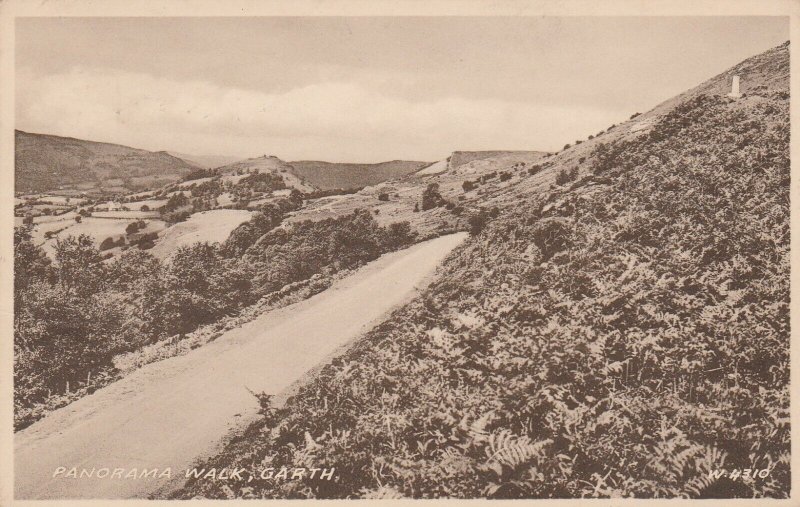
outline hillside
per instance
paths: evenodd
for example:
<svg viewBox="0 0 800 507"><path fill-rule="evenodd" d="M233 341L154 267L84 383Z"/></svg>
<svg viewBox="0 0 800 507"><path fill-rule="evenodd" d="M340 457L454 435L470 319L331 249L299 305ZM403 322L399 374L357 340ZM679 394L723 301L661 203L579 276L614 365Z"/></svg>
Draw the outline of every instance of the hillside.
<svg viewBox="0 0 800 507"><path fill-rule="evenodd" d="M232 176L246 174L254 172L261 173L267 173L281 176L286 186L291 188L295 188L302 192L311 192L317 188L307 181L293 171L293 166L274 156L265 156L242 160L234 163L223 166L217 169L218 174Z"/></svg>
<svg viewBox="0 0 800 507"><path fill-rule="evenodd" d="M350 214L357 209L369 209L379 223L386 225L401 221L409 221L414 229L424 238L456 230L464 230L468 227L469 209L482 207L493 194L505 191L520 181L520 176L528 174L529 169L543 163L548 157L547 152L523 151L493 152L485 158L477 158L453 168L447 159L400 178L364 188L354 194L329 196L309 201L289 219L289 223L307 220L318 220ZM435 185L442 200L432 210L421 210L423 193L431 185ZM473 190L465 191L465 183L473 185ZM435 171L428 170L436 165Z"/></svg>
<svg viewBox="0 0 800 507"><path fill-rule="evenodd" d="M314 186L322 190L335 189L351 189L374 185L412 173L427 165L427 162L396 160L372 164L335 163L319 161L293 161L288 163L294 168L294 172Z"/></svg>
<svg viewBox="0 0 800 507"><path fill-rule="evenodd" d="M218 155L195 155L182 153L178 152L168 151L168 153L173 156L181 159L191 164L201 168L208 169L215 168L234 163L242 159L238 157L234 157Z"/></svg>
<svg viewBox="0 0 800 507"><path fill-rule="evenodd" d="M463 194L483 192L479 199L463 204L473 237L449 257L431 288L371 332L342 357L323 369L280 408L263 399L262 418L203 466L281 469L321 465L336 468L336 481L255 479L247 484L216 480L192 480L177 498L443 498L547 498L608 497L673 498L788 497L790 483L789 356L789 43L754 57L654 109L511 174L502 185L482 179ZM768 470L756 479L743 480L710 471ZM733 74L742 76L742 98L727 97ZM427 178L444 184L454 178L448 171ZM418 215L444 213L439 206ZM496 214L479 210L497 206Z"/></svg>
<svg viewBox="0 0 800 507"><path fill-rule="evenodd" d="M152 189L177 180L196 167L192 164L164 152L154 152L118 145L56 136L15 131L15 189L16 193L45 192L54 190L92 193L96 191L121 192Z"/></svg>

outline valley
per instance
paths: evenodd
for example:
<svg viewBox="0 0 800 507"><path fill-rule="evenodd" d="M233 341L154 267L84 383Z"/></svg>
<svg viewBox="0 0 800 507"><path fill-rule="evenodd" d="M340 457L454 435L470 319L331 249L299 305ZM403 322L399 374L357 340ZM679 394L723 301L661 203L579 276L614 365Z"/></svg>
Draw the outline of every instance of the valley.
<svg viewBox="0 0 800 507"><path fill-rule="evenodd" d="M790 484L789 363L789 42L747 59L681 94L553 151L457 151L435 161L397 160L375 164L286 161L274 155L243 159L196 157L17 132L15 219L15 416L18 493L23 498L326 499L367 498L676 498L785 497ZM337 481L203 480L119 483L41 479L66 462L149 467L335 467ZM770 469L763 481L740 482L708 474L721 467ZM741 83L740 94L731 94L731 82Z"/></svg>

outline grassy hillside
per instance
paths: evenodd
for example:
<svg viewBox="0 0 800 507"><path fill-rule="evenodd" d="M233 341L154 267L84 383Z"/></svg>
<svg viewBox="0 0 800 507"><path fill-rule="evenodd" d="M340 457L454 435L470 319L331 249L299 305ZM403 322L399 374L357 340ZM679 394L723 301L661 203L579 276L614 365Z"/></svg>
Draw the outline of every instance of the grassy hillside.
<svg viewBox="0 0 800 507"><path fill-rule="evenodd" d="M24 193L71 189L87 192L102 188L110 191L121 192L156 188L179 179L196 167L165 152L151 152L119 145L95 142L63 137L15 131L15 191Z"/></svg>
<svg viewBox="0 0 800 507"><path fill-rule="evenodd" d="M531 152L519 151L454 151L448 159L450 167L454 169L473 161L494 158L501 156L522 156Z"/></svg>
<svg viewBox="0 0 800 507"><path fill-rule="evenodd" d="M425 162L395 160L372 164L335 163L318 161L294 161L289 164L294 168L294 172L316 187L324 190L340 188L345 189L351 189L374 185L412 173L429 164Z"/></svg>
<svg viewBox="0 0 800 507"><path fill-rule="evenodd" d="M304 178L293 171L293 167L277 157L264 155L265 156L243 160L226 165L217 169L216 172L223 175L238 175L251 173L253 172L274 174L282 177L287 187L296 189L302 192L309 192L313 191L317 188L312 184L304 180Z"/></svg>
<svg viewBox="0 0 800 507"><path fill-rule="evenodd" d="M471 239L445 262L437 282L418 299L400 310L314 378L279 410L263 398L263 418L205 465L249 468L336 467L335 480L194 481L175 496L220 498L473 497L508 498L597 497L787 497L789 493L789 65L787 44L751 59L674 100L563 152L483 193L483 204L499 207L499 216L477 215ZM769 470L757 478L712 477L711 470ZM741 74L745 96L737 100L726 98L731 74Z"/></svg>

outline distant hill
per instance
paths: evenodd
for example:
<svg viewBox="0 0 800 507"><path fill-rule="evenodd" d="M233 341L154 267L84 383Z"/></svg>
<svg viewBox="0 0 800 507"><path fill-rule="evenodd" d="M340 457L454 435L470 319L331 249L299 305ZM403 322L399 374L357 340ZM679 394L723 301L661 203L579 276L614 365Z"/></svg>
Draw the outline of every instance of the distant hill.
<svg viewBox="0 0 800 507"><path fill-rule="evenodd" d="M316 187L324 190L337 188L350 189L374 185L413 173L429 164L428 162L395 160L371 164L335 163L320 161L295 161L288 163L293 167L296 174Z"/></svg>
<svg viewBox="0 0 800 507"><path fill-rule="evenodd" d="M168 153L189 163L202 168L207 169L221 167L241 160L241 157L236 157L216 155L194 155L171 151L168 151Z"/></svg>
<svg viewBox="0 0 800 507"><path fill-rule="evenodd" d="M292 165L274 156L269 156L265 155L261 157L247 159L223 166L217 169L218 174L227 175L245 174L253 172L276 174L282 176L286 185L304 192L314 191L318 188L309 182L305 181L303 177L296 173Z"/></svg>
<svg viewBox="0 0 800 507"><path fill-rule="evenodd" d="M162 151L154 152L113 144L96 142L64 137L15 131L15 192L44 192L57 190L96 191L101 189L119 192L152 189L178 180L193 169L195 165Z"/></svg>

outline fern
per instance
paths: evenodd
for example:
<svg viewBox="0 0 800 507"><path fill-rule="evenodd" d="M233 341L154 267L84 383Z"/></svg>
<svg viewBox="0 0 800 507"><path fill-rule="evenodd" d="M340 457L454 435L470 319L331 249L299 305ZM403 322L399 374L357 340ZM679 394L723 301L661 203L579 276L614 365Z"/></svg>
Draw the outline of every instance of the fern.
<svg viewBox="0 0 800 507"><path fill-rule="evenodd" d="M552 444L550 439L534 442L527 436L516 436L510 431L506 429L502 429L497 432L493 433L489 436L488 443L485 452L489 463L496 462L514 469L523 464L535 458L540 456L545 446Z"/></svg>

